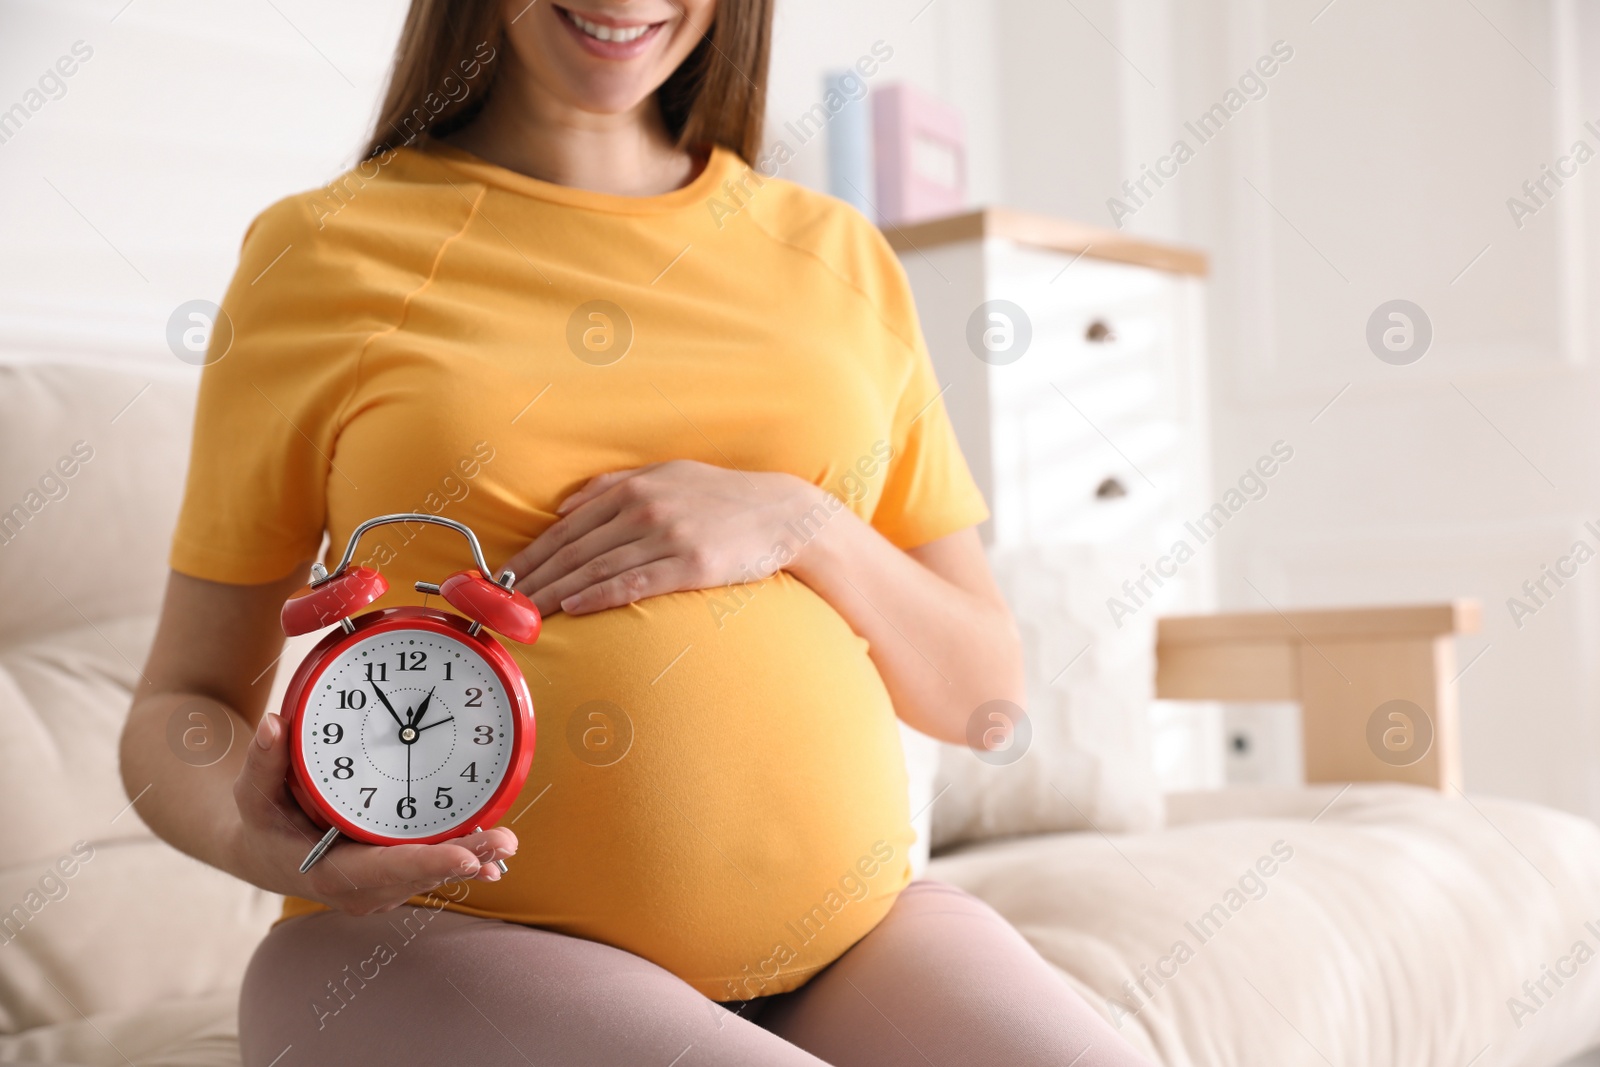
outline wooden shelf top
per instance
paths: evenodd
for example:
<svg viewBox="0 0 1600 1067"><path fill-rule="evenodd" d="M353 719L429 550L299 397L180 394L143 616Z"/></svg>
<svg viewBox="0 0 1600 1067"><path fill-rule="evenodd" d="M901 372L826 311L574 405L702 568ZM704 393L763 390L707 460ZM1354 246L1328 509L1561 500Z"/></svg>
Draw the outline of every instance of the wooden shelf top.
<svg viewBox="0 0 1600 1067"><path fill-rule="evenodd" d="M1481 606L1477 601L1466 599L1445 603L1305 611L1230 613L1213 615L1163 617L1158 622L1158 643L1164 646L1263 641L1368 640L1398 637L1436 637L1448 634L1477 633L1481 626Z"/></svg>
<svg viewBox="0 0 1600 1067"><path fill-rule="evenodd" d="M990 237L1004 238L1023 244L1071 254L1147 267L1168 272L1200 276L1208 273L1208 259L1204 251L1142 239L1116 230L1093 227L1081 223L997 207L991 207L911 224L885 226L884 233L892 247L898 252L923 251L935 246Z"/></svg>

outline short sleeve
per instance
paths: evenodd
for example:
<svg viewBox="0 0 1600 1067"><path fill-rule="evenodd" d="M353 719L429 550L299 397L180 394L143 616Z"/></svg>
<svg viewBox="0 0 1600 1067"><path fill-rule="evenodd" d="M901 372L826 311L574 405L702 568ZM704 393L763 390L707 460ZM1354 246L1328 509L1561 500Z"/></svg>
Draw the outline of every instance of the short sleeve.
<svg viewBox="0 0 1600 1067"><path fill-rule="evenodd" d="M919 326L910 290L897 261L891 263L900 289L885 312L904 321L891 323L901 337L906 338L910 368L894 414L892 435L893 449L882 494L870 523L900 549L917 547L988 520L990 512L968 466L957 439Z"/></svg>
<svg viewBox="0 0 1600 1067"><path fill-rule="evenodd" d="M303 200L292 198L271 207L252 224L242 244L239 267L227 293L201 377L185 492L169 557L171 569L190 576L232 584L255 584L278 580L319 551L325 523L327 485L340 411L350 395L361 344L358 326L341 304L340 287L329 284L333 253L313 224Z"/></svg>

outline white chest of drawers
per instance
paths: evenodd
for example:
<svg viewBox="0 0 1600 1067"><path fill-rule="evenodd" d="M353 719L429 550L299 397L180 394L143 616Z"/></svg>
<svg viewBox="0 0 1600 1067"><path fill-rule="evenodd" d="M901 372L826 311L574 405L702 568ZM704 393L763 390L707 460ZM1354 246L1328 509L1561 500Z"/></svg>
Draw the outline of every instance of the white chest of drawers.
<svg viewBox="0 0 1600 1067"><path fill-rule="evenodd" d="M1019 623L1028 652L1030 700L1064 699L1069 686L1083 699L1108 700L1138 715L1149 702L1148 672L1148 636L1156 614L1205 611L1213 607L1212 552L1193 524L1212 504L1201 279L1207 266L1202 254L1052 219L992 209L885 231L907 270L948 413L993 515L981 532ZM1157 706L1152 717L1157 773L1170 788L1222 784L1221 725L1215 707ZM1182 542L1190 550L1180 562L1172 552ZM1075 654L1096 649L1071 667Z"/></svg>

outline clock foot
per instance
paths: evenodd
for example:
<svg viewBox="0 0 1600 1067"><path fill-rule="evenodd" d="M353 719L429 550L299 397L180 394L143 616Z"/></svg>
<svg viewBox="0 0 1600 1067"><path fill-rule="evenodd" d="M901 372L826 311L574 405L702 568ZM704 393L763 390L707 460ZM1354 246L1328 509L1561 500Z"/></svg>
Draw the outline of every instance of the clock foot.
<svg viewBox="0 0 1600 1067"><path fill-rule="evenodd" d="M337 827L333 827L314 845L299 867L299 872L303 874L310 870L326 853L336 841L340 833Z"/></svg>

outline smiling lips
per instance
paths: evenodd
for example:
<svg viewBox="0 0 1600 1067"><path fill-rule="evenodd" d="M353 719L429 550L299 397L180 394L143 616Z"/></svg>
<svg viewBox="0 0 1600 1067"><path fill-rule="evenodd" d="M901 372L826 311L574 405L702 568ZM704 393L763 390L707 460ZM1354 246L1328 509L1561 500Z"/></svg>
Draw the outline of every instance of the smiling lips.
<svg viewBox="0 0 1600 1067"><path fill-rule="evenodd" d="M566 8L556 6L556 10L581 44L588 52L607 58L629 58L642 53L666 22L622 24L596 21L593 17L586 17Z"/></svg>

